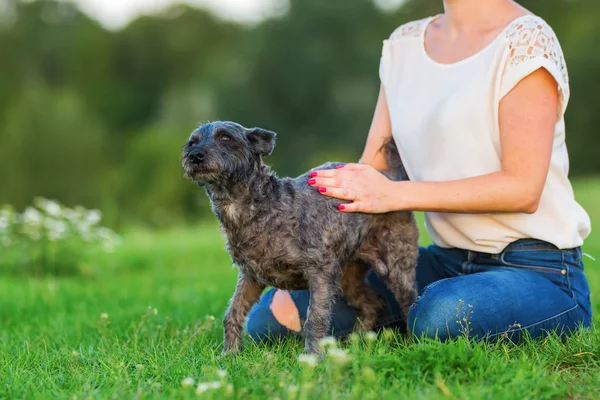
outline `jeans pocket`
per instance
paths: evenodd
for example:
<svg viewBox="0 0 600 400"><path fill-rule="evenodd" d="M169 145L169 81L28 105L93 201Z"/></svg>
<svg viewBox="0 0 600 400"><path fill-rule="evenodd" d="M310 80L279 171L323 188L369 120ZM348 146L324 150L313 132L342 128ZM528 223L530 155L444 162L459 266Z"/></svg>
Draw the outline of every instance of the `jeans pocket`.
<svg viewBox="0 0 600 400"><path fill-rule="evenodd" d="M532 250L528 251L520 250L516 251L510 250L502 253L500 257L501 263L505 266L513 267L528 270L553 274L558 274L566 277L568 273L567 267L565 265L563 252L559 250Z"/></svg>
<svg viewBox="0 0 600 400"><path fill-rule="evenodd" d="M571 287L571 281L572 273L569 266L564 261L563 251L557 250L547 250L513 251L509 250L501 254L500 259L503 266L537 273L558 287L564 292L574 299L575 296Z"/></svg>

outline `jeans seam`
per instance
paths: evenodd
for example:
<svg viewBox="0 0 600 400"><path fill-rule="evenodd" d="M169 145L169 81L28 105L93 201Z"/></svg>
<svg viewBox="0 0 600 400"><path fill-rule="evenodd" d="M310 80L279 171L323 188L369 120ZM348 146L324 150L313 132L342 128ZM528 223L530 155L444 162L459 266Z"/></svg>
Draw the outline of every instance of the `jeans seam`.
<svg viewBox="0 0 600 400"><path fill-rule="evenodd" d="M569 309L560 313L556 315L537 322L521 328L511 330L511 329L506 330L502 332L499 332L489 335L488 338L493 338L499 335L502 335L508 333L519 332L528 329L557 318L578 308L579 306L576 302L575 305Z"/></svg>

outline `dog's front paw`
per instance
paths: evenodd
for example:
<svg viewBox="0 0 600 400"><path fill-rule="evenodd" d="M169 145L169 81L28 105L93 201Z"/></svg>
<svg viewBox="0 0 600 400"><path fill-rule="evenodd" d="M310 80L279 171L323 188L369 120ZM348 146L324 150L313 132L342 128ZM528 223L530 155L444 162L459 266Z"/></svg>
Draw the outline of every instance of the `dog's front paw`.
<svg viewBox="0 0 600 400"><path fill-rule="evenodd" d="M238 348L233 348L231 349L224 349L221 353L221 354L217 356L217 360L219 361L223 361L229 359L233 359L238 356L242 349Z"/></svg>
<svg viewBox="0 0 600 400"><path fill-rule="evenodd" d="M309 344L308 341L305 345L304 349L303 354L310 355L320 355L322 352L318 342L317 343Z"/></svg>

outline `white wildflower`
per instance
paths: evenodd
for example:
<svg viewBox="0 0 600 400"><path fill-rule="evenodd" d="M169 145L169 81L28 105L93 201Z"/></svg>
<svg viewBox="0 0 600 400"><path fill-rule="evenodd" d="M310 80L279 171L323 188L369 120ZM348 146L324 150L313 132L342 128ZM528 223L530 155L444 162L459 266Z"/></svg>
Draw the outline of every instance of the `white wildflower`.
<svg viewBox="0 0 600 400"><path fill-rule="evenodd" d="M99 239L110 240L113 238L113 233L110 229L102 227L97 229L96 233Z"/></svg>
<svg viewBox="0 0 600 400"><path fill-rule="evenodd" d="M186 388L194 386L195 382L194 378L188 377L184 379L181 382L182 387Z"/></svg>
<svg viewBox="0 0 600 400"><path fill-rule="evenodd" d="M77 222L78 222L79 216L74 210L67 208L63 210L63 217L71 223L74 224Z"/></svg>
<svg viewBox="0 0 600 400"><path fill-rule="evenodd" d="M76 216L76 219L81 221L85 220L85 216L87 215L87 211L84 207L80 206L76 206L73 210L73 212Z"/></svg>
<svg viewBox="0 0 600 400"><path fill-rule="evenodd" d="M101 227L96 230L96 235L101 241L103 245L105 251L111 253L114 249L114 247L121 243L121 238L108 228Z"/></svg>
<svg viewBox="0 0 600 400"><path fill-rule="evenodd" d="M319 345L322 350L323 350L329 347L333 348L337 348L337 341L334 337L328 336L329 337L325 337L319 341Z"/></svg>
<svg viewBox="0 0 600 400"><path fill-rule="evenodd" d="M53 217L57 217L61 216L62 212L61 206L56 202L51 200L47 200L43 203L43 207L42 209L49 215Z"/></svg>
<svg viewBox="0 0 600 400"><path fill-rule="evenodd" d="M92 210L87 213L86 218L86 222L91 225L94 225L100 222L101 220L102 215L100 211L98 210Z"/></svg>
<svg viewBox="0 0 600 400"><path fill-rule="evenodd" d="M42 214L37 210L33 208L28 207L22 215L21 220L23 224L22 228L24 234L34 241L39 241L41 237L40 229L42 224L43 218Z"/></svg>
<svg viewBox="0 0 600 400"><path fill-rule="evenodd" d="M333 348L335 349L330 349L328 352L328 356L337 364L344 364L350 361L351 359L350 355L344 350L340 349L337 349Z"/></svg>
<svg viewBox="0 0 600 400"><path fill-rule="evenodd" d="M9 227L10 223L9 215L3 211L0 211L0 231L6 230Z"/></svg>
<svg viewBox="0 0 600 400"><path fill-rule="evenodd" d="M28 207L24 212L22 216L23 222L24 223L28 225L34 225L36 226L41 224L43 216L42 215L39 211L31 207Z"/></svg>
<svg viewBox="0 0 600 400"><path fill-rule="evenodd" d="M213 390L221 388L222 384L222 383L218 381L214 381L212 382L205 382L199 383L196 389L196 394L200 395L208 391L209 390Z"/></svg>
<svg viewBox="0 0 600 400"><path fill-rule="evenodd" d="M43 224L47 232L48 239L52 241L60 240L66 235L67 231L67 225L65 222L51 218L45 218Z"/></svg>
<svg viewBox="0 0 600 400"><path fill-rule="evenodd" d="M318 363L318 357L314 354L300 354L298 358L299 363L305 364L309 367L314 368Z"/></svg>
<svg viewBox="0 0 600 400"><path fill-rule="evenodd" d="M369 342L373 342L377 340L377 334L374 332L370 331L365 334L365 340Z"/></svg>
<svg viewBox="0 0 600 400"><path fill-rule="evenodd" d="M219 378L224 379L227 377L227 371L225 370L219 369L218 371L217 369L217 374Z"/></svg>
<svg viewBox="0 0 600 400"><path fill-rule="evenodd" d="M100 316L100 318L105 320L108 319L108 314L106 313L102 313Z"/></svg>

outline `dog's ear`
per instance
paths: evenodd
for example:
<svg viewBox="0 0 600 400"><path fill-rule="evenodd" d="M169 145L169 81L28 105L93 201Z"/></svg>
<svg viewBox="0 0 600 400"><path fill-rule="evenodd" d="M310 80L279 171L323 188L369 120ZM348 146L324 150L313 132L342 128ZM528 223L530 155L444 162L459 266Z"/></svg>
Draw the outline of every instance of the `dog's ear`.
<svg viewBox="0 0 600 400"><path fill-rule="evenodd" d="M274 149L275 145L276 133L260 128L251 128L246 131L246 135L253 148L255 152L261 156L266 156L271 154Z"/></svg>

